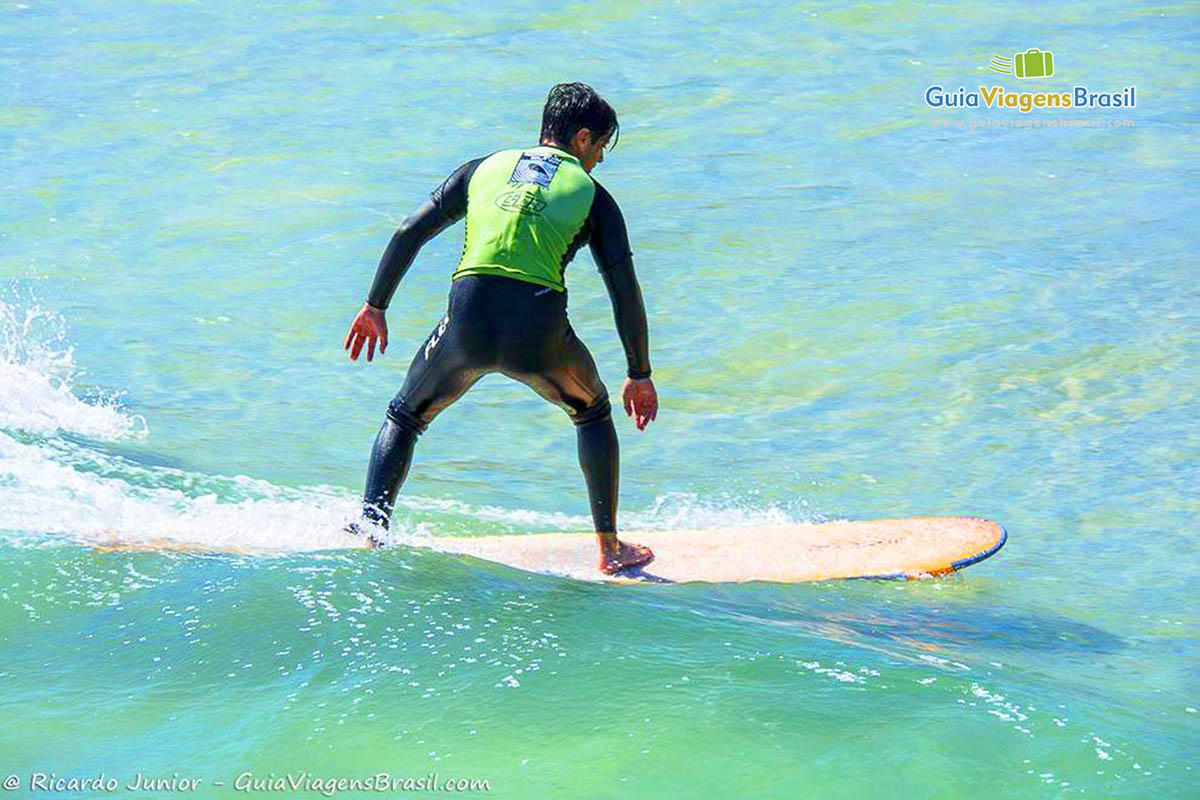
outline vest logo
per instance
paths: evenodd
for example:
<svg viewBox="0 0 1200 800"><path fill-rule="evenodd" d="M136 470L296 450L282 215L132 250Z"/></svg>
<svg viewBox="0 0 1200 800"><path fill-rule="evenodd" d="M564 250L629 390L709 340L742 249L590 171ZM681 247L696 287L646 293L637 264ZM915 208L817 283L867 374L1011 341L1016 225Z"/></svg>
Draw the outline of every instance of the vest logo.
<svg viewBox="0 0 1200 800"><path fill-rule="evenodd" d="M506 211L529 215L540 215L546 205L546 201L534 194L521 190L506 192L498 197L495 202L498 207Z"/></svg>
<svg viewBox="0 0 1200 800"><path fill-rule="evenodd" d="M548 188L562 160L561 156L550 154L524 152L519 158L509 179L510 184L530 183Z"/></svg>

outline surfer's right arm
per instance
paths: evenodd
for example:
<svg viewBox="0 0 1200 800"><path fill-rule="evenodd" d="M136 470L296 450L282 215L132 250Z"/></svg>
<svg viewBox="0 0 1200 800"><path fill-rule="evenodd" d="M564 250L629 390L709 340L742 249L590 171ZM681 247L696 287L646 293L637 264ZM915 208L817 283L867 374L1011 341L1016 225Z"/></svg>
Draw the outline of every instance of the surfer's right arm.
<svg viewBox="0 0 1200 800"><path fill-rule="evenodd" d="M589 216L589 245L595 262L602 276L613 307L614 319L627 359L627 378L622 388L622 400L627 416L632 416L639 431L656 418L658 402L655 388L651 379L648 328L643 298L634 268L625 222L618 206L609 192L596 181L596 193Z"/></svg>
<svg viewBox="0 0 1200 800"><path fill-rule="evenodd" d="M367 344L367 361L372 360L377 339L381 353L386 352L387 328L384 314L395 290L423 244L463 217L467 207L467 186L476 167L484 158L477 158L465 163L448 176L412 214L407 217L393 235L380 261L366 301L352 323L345 342L345 349L350 350L350 360L356 360L364 345Z"/></svg>

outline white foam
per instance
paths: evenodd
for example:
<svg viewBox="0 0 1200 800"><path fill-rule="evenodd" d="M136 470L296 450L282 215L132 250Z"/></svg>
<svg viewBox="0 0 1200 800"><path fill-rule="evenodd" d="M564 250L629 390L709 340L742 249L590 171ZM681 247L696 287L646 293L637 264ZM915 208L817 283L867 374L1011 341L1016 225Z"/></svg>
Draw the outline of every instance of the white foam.
<svg viewBox="0 0 1200 800"><path fill-rule="evenodd" d="M573 515L560 512L550 512L521 509L510 509L494 506L478 506L447 498L425 498L401 494L396 501L397 507L423 511L432 509L447 513L461 515L471 519L502 523L509 527L526 530L530 532L537 530L583 530L591 525L591 516ZM583 491L582 475L580 481L580 490Z"/></svg>
<svg viewBox="0 0 1200 800"><path fill-rule="evenodd" d="M292 490L272 486L273 497L227 502L214 493L193 496L174 488L139 486L118 477L109 477L54 461L51 452L39 446L20 443L0 433L0 528L28 533L60 535L90 544L105 543L141 544L158 541L202 545L216 549L237 548L278 551L316 550L351 546L352 538L341 529L358 512L358 503L351 494L327 488ZM162 468L154 468L154 472L170 472Z"/></svg>
<svg viewBox="0 0 1200 800"><path fill-rule="evenodd" d="M634 527L659 530L767 526L822 521L804 514L802 519L787 508L776 505L760 507L731 498L703 498L696 493L684 492L670 492L656 497L653 507L646 511L622 515L622 527L630 528Z"/></svg>
<svg viewBox="0 0 1200 800"><path fill-rule="evenodd" d="M645 510L621 509L618 526L623 530L657 530L780 525L793 523L828 521L805 515L798 517L793 511L780 506L756 507L732 498L703 498L696 493L670 492L655 497L652 507ZM590 515L473 505L458 500L417 497L402 495L397 499L397 507L424 511L434 509L445 513L456 514L470 519L501 523L517 532L584 531L591 529L592 521ZM586 491L581 473L578 486L581 495Z"/></svg>
<svg viewBox="0 0 1200 800"><path fill-rule="evenodd" d="M74 350L67 341L61 316L34 303L18 304L0 299L0 429L51 435L61 430L107 440L146 435L146 423L142 417L123 413L115 394L99 394L88 403L75 396L73 387L78 375L74 362Z"/></svg>
<svg viewBox="0 0 1200 800"><path fill-rule="evenodd" d="M137 544L157 540L212 546L280 550L306 550L348 546L352 541L341 527L358 513L358 501L349 492L325 487L301 490L288 489L243 476L224 478L191 474L163 467L143 467L60 437L63 431L105 441L148 436L145 419L122 409L117 393L96 393L85 400L76 395L77 368L62 316L39 305L32 297L13 290L0 300L0 527L26 543L31 535L58 535L91 543L114 541Z"/></svg>

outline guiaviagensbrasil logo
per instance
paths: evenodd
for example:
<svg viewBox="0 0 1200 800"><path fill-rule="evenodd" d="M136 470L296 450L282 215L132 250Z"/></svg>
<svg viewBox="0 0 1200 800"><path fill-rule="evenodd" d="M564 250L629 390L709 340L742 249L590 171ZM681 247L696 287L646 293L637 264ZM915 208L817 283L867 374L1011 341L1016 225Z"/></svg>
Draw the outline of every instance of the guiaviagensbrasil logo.
<svg viewBox="0 0 1200 800"><path fill-rule="evenodd" d="M999 86L979 86L977 91L969 91L964 87L949 91L938 85L931 85L925 91L925 101L930 108L1007 108L1016 110L1023 114L1037 110L1081 108L1132 108L1136 106L1135 86L1129 86L1114 92L1095 92L1082 85L1074 85L1067 91L1010 92ZM1030 48L1010 56L992 55L988 67L991 71L1012 76L1018 79L1045 79L1055 75L1055 60L1052 51Z"/></svg>
<svg viewBox="0 0 1200 800"><path fill-rule="evenodd" d="M989 67L992 71L1008 74L1013 74L1019 78L1051 77L1054 71L1052 53L1048 51L1043 52L1035 48L1030 48L1024 53L1018 53L1010 58L993 54Z"/></svg>

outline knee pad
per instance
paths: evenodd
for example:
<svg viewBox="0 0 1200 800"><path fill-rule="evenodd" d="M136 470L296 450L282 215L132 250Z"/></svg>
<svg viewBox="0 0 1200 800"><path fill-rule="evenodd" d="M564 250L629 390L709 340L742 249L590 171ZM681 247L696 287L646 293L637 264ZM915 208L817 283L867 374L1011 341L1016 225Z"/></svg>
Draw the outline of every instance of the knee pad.
<svg viewBox="0 0 1200 800"><path fill-rule="evenodd" d="M419 435L427 429L428 423L423 420L407 406L403 398L397 396L390 403L387 410L387 417L395 423Z"/></svg>
<svg viewBox="0 0 1200 800"><path fill-rule="evenodd" d="M590 405L581 411L572 415L572 421L578 426L600 421L611 416L611 405L607 395L601 395Z"/></svg>

